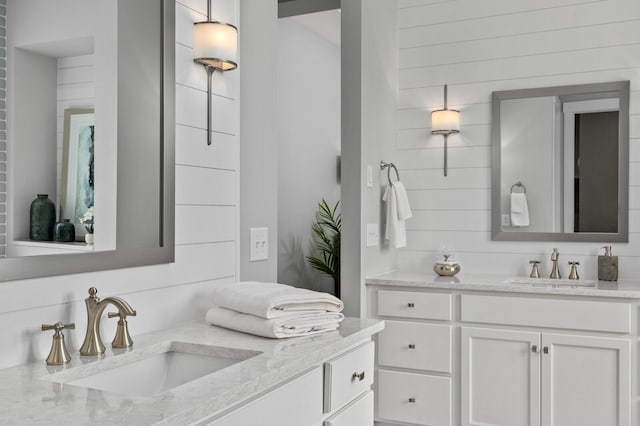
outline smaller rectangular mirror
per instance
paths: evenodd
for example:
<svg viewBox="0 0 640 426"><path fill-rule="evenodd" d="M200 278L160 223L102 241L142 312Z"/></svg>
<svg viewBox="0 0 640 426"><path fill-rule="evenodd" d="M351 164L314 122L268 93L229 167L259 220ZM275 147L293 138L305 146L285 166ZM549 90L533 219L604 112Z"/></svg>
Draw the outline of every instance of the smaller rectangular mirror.
<svg viewBox="0 0 640 426"><path fill-rule="evenodd" d="M563 241L628 242L629 81L613 82L492 92L492 239L507 241Z"/></svg>

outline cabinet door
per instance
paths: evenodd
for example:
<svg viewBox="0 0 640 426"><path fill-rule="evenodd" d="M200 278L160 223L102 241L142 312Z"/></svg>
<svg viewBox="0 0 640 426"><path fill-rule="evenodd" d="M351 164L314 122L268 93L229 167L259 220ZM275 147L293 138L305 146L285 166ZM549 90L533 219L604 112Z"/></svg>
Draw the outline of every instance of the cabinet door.
<svg viewBox="0 0 640 426"><path fill-rule="evenodd" d="M550 426L628 426L630 422L630 342L622 339L601 338L571 335L542 334L542 375L543 397L542 424Z"/></svg>
<svg viewBox="0 0 640 426"><path fill-rule="evenodd" d="M536 426L540 424L540 333L462 327L461 382L462 424L466 426Z"/></svg>

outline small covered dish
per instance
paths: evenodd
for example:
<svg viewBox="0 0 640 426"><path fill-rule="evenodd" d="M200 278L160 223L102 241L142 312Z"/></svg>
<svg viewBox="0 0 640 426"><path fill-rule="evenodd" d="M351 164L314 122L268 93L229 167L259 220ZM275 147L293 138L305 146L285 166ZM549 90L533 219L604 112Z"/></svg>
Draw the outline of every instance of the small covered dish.
<svg viewBox="0 0 640 426"><path fill-rule="evenodd" d="M453 276L457 274L461 270L460 263L456 262L451 254L443 254L443 260L435 262L433 268L436 273L441 276Z"/></svg>

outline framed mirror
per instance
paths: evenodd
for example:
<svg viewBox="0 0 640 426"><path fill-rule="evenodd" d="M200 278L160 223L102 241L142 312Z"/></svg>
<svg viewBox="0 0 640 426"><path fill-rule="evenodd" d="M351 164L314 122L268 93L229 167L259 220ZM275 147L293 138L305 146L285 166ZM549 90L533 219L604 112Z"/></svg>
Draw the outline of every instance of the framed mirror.
<svg viewBox="0 0 640 426"><path fill-rule="evenodd" d="M0 182L0 201L5 201L6 220L4 244L0 244L0 281L68 274L173 262L174 258L175 156L174 152L175 124L175 2L171 0L67 0L56 2L45 0L6 0L7 88L6 113L6 182ZM76 239L67 241L33 238L31 204L38 194L46 194L55 208L56 223L68 219L75 224ZM90 243L83 235L90 226L94 238Z"/></svg>
<svg viewBox="0 0 640 426"><path fill-rule="evenodd" d="M492 96L492 240L507 241L543 241L628 242L629 120L629 81L603 83L540 88L494 92Z"/></svg>

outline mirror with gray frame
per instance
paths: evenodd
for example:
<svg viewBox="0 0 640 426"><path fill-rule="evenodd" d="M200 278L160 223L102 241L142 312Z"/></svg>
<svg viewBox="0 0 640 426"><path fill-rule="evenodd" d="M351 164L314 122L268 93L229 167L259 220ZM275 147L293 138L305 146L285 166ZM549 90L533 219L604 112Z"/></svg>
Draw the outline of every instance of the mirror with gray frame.
<svg viewBox="0 0 640 426"><path fill-rule="evenodd" d="M0 239L0 281L58 275L173 262L174 247L175 7L174 0L66 0L59 2L44 0L6 0L6 130L6 174L6 182L0 182L0 198L6 213L5 237ZM46 194L55 206L55 220L71 219L75 225L76 241L33 239L30 230L30 205L38 194ZM85 226L79 218L90 209L95 241L84 241Z"/></svg>
<svg viewBox="0 0 640 426"><path fill-rule="evenodd" d="M629 81L612 82L492 92L492 239L507 241L543 241L628 242L629 100Z"/></svg>

